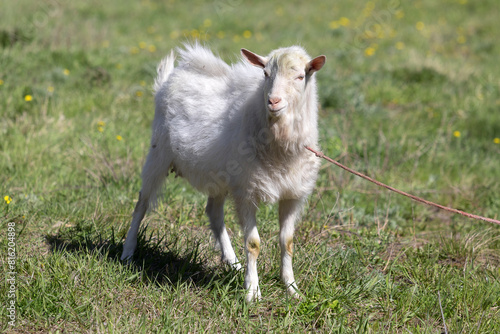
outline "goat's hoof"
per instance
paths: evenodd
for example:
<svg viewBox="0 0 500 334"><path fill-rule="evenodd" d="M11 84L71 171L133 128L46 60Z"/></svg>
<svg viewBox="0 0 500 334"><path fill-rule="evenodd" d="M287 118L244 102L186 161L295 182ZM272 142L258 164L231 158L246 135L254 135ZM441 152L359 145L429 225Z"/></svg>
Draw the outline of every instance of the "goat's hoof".
<svg viewBox="0 0 500 334"><path fill-rule="evenodd" d="M261 296L260 289L258 288L255 290L253 290L253 289L249 291L248 292L246 296L246 300L248 303L257 302L261 300Z"/></svg>
<svg viewBox="0 0 500 334"><path fill-rule="evenodd" d="M299 301L303 299L303 298L300 292L295 284L291 284L287 289L287 295L294 299Z"/></svg>
<svg viewBox="0 0 500 334"><path fill-rule="evenodd" d="M132 253L124 251L121 256L120 259L122 262L127 263L131 263L133 255L133 251Z"/></svg>
<svg viewBox="0 0 500 334"><path fill-rule="evenodd" d="M242 267L240 263L238 262L231 264L232 269L238 271L242 270Z"/></svg>

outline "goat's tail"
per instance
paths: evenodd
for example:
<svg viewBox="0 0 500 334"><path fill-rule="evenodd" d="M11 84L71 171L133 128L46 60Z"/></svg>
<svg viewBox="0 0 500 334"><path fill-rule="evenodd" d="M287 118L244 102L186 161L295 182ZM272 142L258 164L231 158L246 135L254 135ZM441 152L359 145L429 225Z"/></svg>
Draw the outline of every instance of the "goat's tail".
<svg viewBox="0 0 500 334"><path fill-rule="evenodd" d="M157 76L154 83L153 88L153 90L155 94L159 91L163 84L167 81L169 76L173 70L174 69L175 57L174 51L172 49L171 54L167 56L158 64L157 69Z"/></svg>

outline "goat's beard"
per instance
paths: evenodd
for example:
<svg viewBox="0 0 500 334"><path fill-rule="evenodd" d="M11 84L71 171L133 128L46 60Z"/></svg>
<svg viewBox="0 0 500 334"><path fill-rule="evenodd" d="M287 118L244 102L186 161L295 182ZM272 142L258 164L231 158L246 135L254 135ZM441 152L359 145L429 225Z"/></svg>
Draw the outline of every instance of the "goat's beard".
<svg viewBox="0 0 500 334"><path fill-rule="evenodd" d="M274 141L280 144L286 144L292 140L291 135L294 131L293 127L293 123L289 114L284 113L278 117L273 117L269 119L269 125Z"/></svg>

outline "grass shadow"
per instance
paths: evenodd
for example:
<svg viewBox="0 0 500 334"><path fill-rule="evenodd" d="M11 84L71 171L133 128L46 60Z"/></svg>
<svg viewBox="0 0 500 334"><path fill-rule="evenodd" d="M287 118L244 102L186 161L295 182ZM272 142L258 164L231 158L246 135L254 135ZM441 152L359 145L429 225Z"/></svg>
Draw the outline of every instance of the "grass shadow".
<svg viewBox="0 0 500 334"><path fill-rule="evenodd" d="M143 281L161 285L169 284L174 286L180 283L187 282L196 286L210 287L215 280L222 281L235 282L231 278L234 274L230 269L223 267L210 267L206 265L206 261L200 256L199 248L199 242L195 240L181 240L178 236L165 243L163 237L154 236L152 232L147 235L147 226L140 230L138 237L138 243L136 251L128 265L137 273L142 273ZM113 228L109 234L100 233L93 230L92 226L78 223L76 227L61 229L55 234L46 234L45 238L52 252L67 252L83 254L97 254L109 260L119 263L124 241L117 241Z"/></svg>

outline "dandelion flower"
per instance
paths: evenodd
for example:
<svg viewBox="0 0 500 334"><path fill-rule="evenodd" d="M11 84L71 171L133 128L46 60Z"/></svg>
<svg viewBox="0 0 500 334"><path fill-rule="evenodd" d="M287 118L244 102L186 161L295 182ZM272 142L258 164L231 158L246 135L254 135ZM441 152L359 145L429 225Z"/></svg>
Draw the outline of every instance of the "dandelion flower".
<svg viewBox="0 0 500 334"><path fill-rule="evenodd" d="M130 49L130 53L133 54L138 54L140 50L138 49L140 48L138 48L134 46L135 47L131 47Z"/></svg>
<svg viewBox="0 0 500 334"><path fill-rule="evenodd" d="M49 93L53 93L55 89L54 88L53 86L49 86L47 89L47 90Z"/></svg>
<svg viewBox="0 0 500 334"><path fill-rule="evenodd" d="M32 95L26 95L24 98L25 101L28 102L32 101L33 99Z"/></svg>
<svg viewBox="0 0 500 334"><path fill-rule="evenodd" d="M247 39L251 38L252 34L252 32L248 30L246 30L243 32L243 36L246 40Z"/></svg>
<svg viewBox="0 0 500 334"><path fill-rule="evenodd" d="M453 134L454 137L459 138L461 136L461 132L459 131L454 131Z"/></svg>
<svg viewBox="0 0 500 334"><path fill-rule="evenodd" d="M218 31L216 35L218 37L216 38L223 39L225 36L225 32L223 31Z"/></svg>
<svg viewBox="0 0 500 334"><path fill-rule="evenodd" d="M10 196L6 195L5 197L4 195L4 201L7 203L5 204L10 204L12 200L12 198Z"/></svg>
<svg viewBox="0 0 500 334"><path fill-rule="evenodd" d="M170 39L171 38L172 39L176 39L178 38L180 34L179 31L175 30L173 31L169 34Z"/></svg>
<svg viewBox="0 0 500 334"><path fill-rule="evenodd" d="M339 28L340 25L339 25L338 21L331 21L329 24L330 29L336 30L335 29Z"/></svg>
<svg viewBox="0 0 500 334"><path fill-rule="evenodd" d="M105 122L103 121L99 121L97 124L98 128L97 126L97 130L100 132L103 132L104 130Z"/></svg>
<svg viewBox="0 0 500 334"><path fill-rule="evenodd" d="M500 138L496 137L498 138L494 138L493 142L496 144L500 144Z"/></svg>
<svg viewBox="0 0 500 334"><path fill-rule="evenodd" d="M142 97L143 96L143 92L139 90L137 91L136 91L135 95L138 97Z"/></svg>
<svg viewBox="0 0 500 334"><path fill-rule="evenodd" d="M191 37L195 39L198 39L200 36L200 32L196 29L192 29L190 32Z"/></svg>
<svg viewBox="0 0 500 334"><path fill-rule="evenodd" d="M70 72L68 69L64 69L63 72L64 75L67 76L71 73Z"/></svg>
<svg viewBox="0 0 500 334"><path fill-rule="evenodd" d="M140 42L139 45L140 50L141 49L145 49L147 47L147 43L145 42Z"/></svg>
<svg viewBox="0 0 500 334"><path fill-rule="evenodd" d="M371 47L369 47L364 50L364 54L368 57L369 57L375 54L376 49L375 48L370 46Z"/></svg>
<svg viewBox="0 0 500 334"><path fill-rule="evenodd" d="M122 136L118 135L117 134L116 138L119 142L120 141L123 139Z"/></svg>
<svg viewBox="0 0 500 334"><path fill-rule="evenodd" d="M405 46L406 45L402 42L397 42L395 46L397 48L395 49L402 50L403 50Z"/></svg>
<svg viewBox="0 0 500 334"><path fill-rule="evenodd" d="M460 44L464 44L466 41L466 37L463 35L459 35L457 38L457 42Z"/></svg>
<svg viewBox="0 0 500 334"><path fill-rule="evenodd" d="M203 26L207 28L211 26L212 25L212 21L211 20L207 18L207 19L204 20L203 25Z"/></svg>
<svg viewBox="0 0 500 334"><path fill-rule="evenodd" d="M4 81L0 79L0 85L3 85L4 83Z"/></svg>
<svg viewBox="0 0 500 334"><path fill-rule="evenodd" d="M341 26L348 27L350 25L350 21L349 19L345 17L341 17L338 22Z"/></svg>
<svg viewBox="0 0 500 334"><path fill-rule="evenodd" d="M425 28L425 24L422 22L420 21L416 23L416 29L420 31L421 31Z"/></svg>
<svg viewBox="0 0 500 334"><path fill-rule="evenodd" d="M156 46L154 45L149 45L148 50L148 51L152 53L156 52Z"/></svg>

